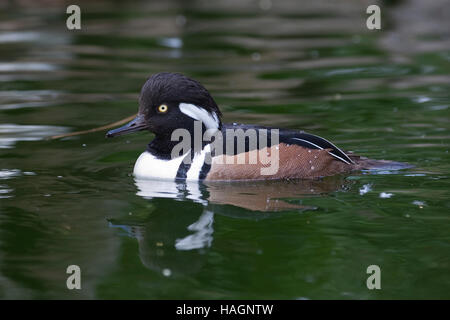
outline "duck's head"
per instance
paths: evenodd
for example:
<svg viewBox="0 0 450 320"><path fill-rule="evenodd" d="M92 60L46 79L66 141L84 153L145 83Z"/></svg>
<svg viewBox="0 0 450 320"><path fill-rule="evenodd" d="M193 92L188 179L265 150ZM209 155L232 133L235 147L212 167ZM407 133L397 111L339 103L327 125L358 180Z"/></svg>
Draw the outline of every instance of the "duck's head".
<svg viewBox="0 0 450 320"><path fill-rule="evenodd" d="M221 129L221 113L216 103L209 93L200 83L181 74L177 73L159 73L151 76L144 84L141 91L139 101L139 110L136 118L127 124L119 128L112 130L107 133L107 137L114 137L143 130L148 130L152 132L157 136L166 136L170 137L173 131L180 128L184 128L193 133L194 121L202 121L203 129Z"/></svg>

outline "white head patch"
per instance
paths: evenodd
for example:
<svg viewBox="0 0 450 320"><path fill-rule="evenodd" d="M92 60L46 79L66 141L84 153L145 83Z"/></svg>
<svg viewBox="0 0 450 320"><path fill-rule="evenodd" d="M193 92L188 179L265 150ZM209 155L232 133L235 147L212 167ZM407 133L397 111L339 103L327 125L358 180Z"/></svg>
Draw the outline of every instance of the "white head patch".
<svg viewBox="0 0 450 320"><path fill-rule="evenodd" d="M179 105L181 112L194 119L200 121L205 125L206 129L218 129L219 127L219 120L216 113L214 112L210 113L206 110L193 104L181 103Z"/></svg>

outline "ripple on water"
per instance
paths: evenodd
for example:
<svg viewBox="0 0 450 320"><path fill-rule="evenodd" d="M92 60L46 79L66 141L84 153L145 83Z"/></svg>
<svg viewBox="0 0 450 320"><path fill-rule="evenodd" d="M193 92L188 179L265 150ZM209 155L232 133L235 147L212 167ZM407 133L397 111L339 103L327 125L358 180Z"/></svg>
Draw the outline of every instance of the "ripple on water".
<svg viewBox="0 0 450 320"><path fill-rule="evenodd" d="M68 132L70 128L59 126L31 125L5 124L0 124L0 149L13 148L16 143L20 141L34 141L41 140L50 136L62 134Z"/></svg>
<svg viewBox="0 0 450 320"><path fill-rule="evenodd" d="M28 171L23 172L19 169L0 169L0 180L4 180L9 179L23 175L36 175L36 173Z"/></svg>
<svg viewBox="0 0 450 320"><path fill-rule="evenodd" d="M11 91L0 91L0 110L11 110L24 108L39 107L45 107L49 106L54 105L59 102L64 98L61 93L55 90L13 90Z"/></svg>
<svg viewBox="0 0 450 320"><path fill-rule="evenodd" d="M15 190L11 188L10 189L8 185L0 185L0 199L10 198L13 196L9 193L11 193Z"/></svg>
<svg viewBox="0 0 450 320"><path fill-rule="evenodd" d="M17 169L0 169L0 180L6 180L23 175L33 175L36 173L30 172L22 172L21 170ZM14 189L5 184L0 184L0 199L12 198L13 197L12 193Z"/></svg>
<svg viewBox="0 0 450 320"><path fill-rule="evenodd" d="M54 65L48 63L28 62L24 62L20 63L0 63L0 72L8 72L29 71L53 71L57 69Z"/></svg>

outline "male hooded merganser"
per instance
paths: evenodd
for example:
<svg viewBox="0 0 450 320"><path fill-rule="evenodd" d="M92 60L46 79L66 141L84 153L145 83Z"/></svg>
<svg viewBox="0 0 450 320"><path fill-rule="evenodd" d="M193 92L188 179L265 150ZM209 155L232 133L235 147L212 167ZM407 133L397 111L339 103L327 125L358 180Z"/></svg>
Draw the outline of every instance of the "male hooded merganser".
<svg viewBox="0 0 450 320"><path fill-rule="evenodd" d="M372 160L344 152L332 143L318 136L295 130L271 128L251 125L231 124L222 124L220 110L208 91L198 82L178 73L160 73L150 76L142 88L139 100L139 111L135 119L124 126L107 132L107 138L147 129L156 136L149 144L146 151L141 154L134 167L134 175L139 178L150 178L178 180L250 180L273 179L310 179L387 165L394 163L382 160ZM188 146L194 146L174 152L178 148L180 134L176 129L182 129L189 134L190 140ZM199 144L196 140L198 136L204 137L209 134L210 139L203 138ZM224 152L217 152L217 146L223 147ZM239 134L244 138L239 140Z"/></svg>

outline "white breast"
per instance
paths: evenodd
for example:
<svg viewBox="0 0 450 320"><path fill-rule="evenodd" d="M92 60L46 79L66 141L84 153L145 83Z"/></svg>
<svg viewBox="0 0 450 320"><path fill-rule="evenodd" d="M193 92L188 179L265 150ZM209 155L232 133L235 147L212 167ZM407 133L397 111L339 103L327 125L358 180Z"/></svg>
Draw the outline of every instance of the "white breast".
<svg viewBox="0 0 450 320"><path fill-rule="evenodd" d="M159 159L154 156L146 151L140 155L135 164L133 172L134 175L139 178L151 178L164 179L175 180L178 169L184 157L185 156L178 157L174 159L166 160Z"/></svg>
<svg viewBox="0 0 450 320"><path fill-rule="evenodd" d="M146 151L140 155L135 164L133 174L138 178L147 178L160 179L175 180L179 168L185 155L174 159L166 160L159 159L147 151ZM210 145L206 145L200 153L196 153L186 176L186 181L199 181L199 175L205 161L205 157L208 152L210 152Z"/></svg>

